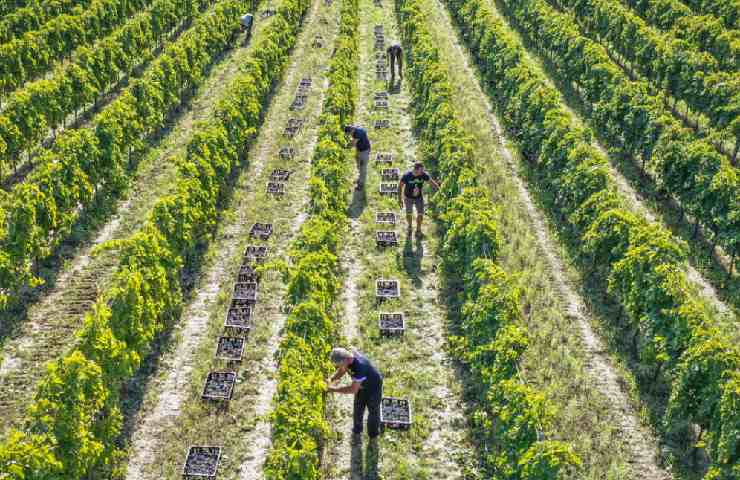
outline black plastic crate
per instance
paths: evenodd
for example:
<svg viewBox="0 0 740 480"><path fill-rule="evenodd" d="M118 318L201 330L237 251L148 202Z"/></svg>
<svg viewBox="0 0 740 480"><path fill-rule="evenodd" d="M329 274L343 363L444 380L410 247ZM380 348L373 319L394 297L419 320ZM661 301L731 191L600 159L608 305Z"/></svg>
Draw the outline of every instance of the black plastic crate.
<svg viewBox="0 0 740 480"><path fill-rule="evenodd" d="M374 49L377 50L383 50L385 45L384 44L384 40L382 39L376 39L376 40L374 43Z"/></svg>
<svg viewBox="0 0 740 480"><path fill-rule="evenodd" d="M261 17L263 18L267 18L272 16L276 14L276 10L272 9L266 9L261 12Z"/></svg>
<svg viewBox="0 0 740 480"><path fill-rule="evenodd" d="M240 300L247 301L250 306L255 304L257 300L257 288L258 284L255 282L236 282L234 288L234 293L233 298Z"/></svg>
<svg viewBox="0 0 740 480"><path fill-rule="evenodd" d="M399 246L398 237L395 231L376 231L376 243L378 247Z"/></svg>
<svg viewBox="0 0 740 480"><path fill-rule="evenodd" d="M282 182L275 182L271 181L267 183L266 192L271 195L280 196L284 195L286 192L286 183Z"/></svg>
<svg viewBox="0 0 740 480"><path fill-rule="evenodd" d="M374 100L388 100L389 98L388 92L376 92L374 95Z"/></svg>
<svg viewBox="0 0 740 480"><path fill-rule="evenodd" d="M375 108L378 110L388 110L388 100L375 100Z"/></svg>
<svg viewBox="0 0 740 480"><path fill-rule="evenodd" d="M404 314L400 312L395 312L391 313L379 313L379 328L381 335L388 336L402 335L405 330L405 323Z"/></svg>
<svg viewBox="0 0 740 480"><path fill-rule="evenodd" d="M202 398L205 400L220 401L228 401L232 398L233 391L237 376L236 372L231 371L227 372L210 372L207 376L202 394Z"/></svg>
<svg viewBox="0 0 740 480"><path fill-rule="evenodd" d="M183 480L192 480L215 479L217 474L219 464L221 455L221 447L213 446L191 446L187 453L183 468Z"/></svg>
<svg viewBox="0 0 740 480"><path fill-rule="evenodd" d="M264 263L268 255L268 247L261 245L248 245L245 250L243 258L243 263L248 264L254 263L259 264Z"/></svg>
<svg viewBox="0 0 740 480"><path fill-rule="evenodd" d="M394 159L393 153L385 152L377 152L375 158L375 162L377 163L392 164Z"/></svg>
<svg viewBox="0 0 740 480"><path fill-rule="evenodd" d="M246 337L226 336L222 336L218 338L215 358L232 362L240 362L243 355L246 343Z"/></svg>
<svg viewBox="0 0 740 480"><path fill-rule="evenodd" d="M397 168L386 168L381 171L381 176L383 181L390 181L399 180L400 176L400 170Z"/></svg>
<svg viewBox="0 0 740 480"><path fill-rule="evenodd" d="M392 299L400 297L400 284L398 280L392 279L380 279L376 281L376 297L379 299Z"/></svg>
<svg viewBox="0 0 740 480"><path fill-rule="evenodd" d="M298 133L302 128L304 124L304 119L290 118L288 121L287 125L284 130L283 135L287 137L291 138L298 134Z"/></svg>
<svg viewBox="0 0 740 480"><path fill-rule="evenodd" d="M397 218L395 212L376 212L376 224L382 224L395 225Z"/></svg>
<svg viewBox="0 0 740 480"><path fill-rule="evenodd" d="M235 330L239 332L250 331L252 324L252 307L248 302L234 299L227 313L224 325L225 329Z"/></svg>
<svg viewBox="0 0 740 480"><path fill-rule="evenodd" d="M399 187L397 183L380 183L379 189L379 193L383 195L397 195L399 191Z"/></svg>
<svg viewBox="0 0 740 480"><path fill-rule="evenodd" d="M312 81L311 77L305 77L300 80L299 84L299 88L310 88L312 85Z"/></svg>
<svg viewBox="0 0 740 480"><path fill-rule="evenodd" d="M240 267L237 277L237 282L259 282L261 275L257 270L253 263L243 263Z"/></svg>
<svg viewBox="0 0 740 480"><path fill-rule="evenodd" d="M273 231L273 227L272 224L260 223L254 223L250 230L250 236L254 238L259 238L262 240L267 240L271 235Z"/></svg>
<svg viewBox="0 0 740 480"><path fill-rule="evenodd" d="M385 129L390 128L390 120L386 119L382 119L378 120L375 120L373 125L375 129Z"/></svg>
<svg viewBox="0 0 740 480"><path fill-rule="evenodd" d="M375 25L373 30L375 35L382 34L384 33L384 26L382 25Z"/></svg>
<svg viewBox="0 0 740 480"><path fill-rule="evenodd" d="M287 170L278 169L274 169L270 176L270 181L281 182L287 182L292 172Z"/></svg>
<svg viewBox="0 0 740 480"><path fill-rule="evenodd" d="M407 399L403 399L390 397L383 397L381 402L380 417L382 425L387 428L400 429L405 430L409 428L411 424L411 407L410 403Z"/></svg>
<svg viewBox="0 0 740 480"><path fill-rule="evenodd" d="M281 159L286 160L290 160L294 158L295 156L295 149L291 147L282 147L279 151L279 155Z"/></svg>
<svg viewBox="0 0 740 480"><path fill-rule="evenodd" d="M290 110L294 111L303 109L305 107L308 96L306 95L297 94L294 99L290 106Z"/></svg>

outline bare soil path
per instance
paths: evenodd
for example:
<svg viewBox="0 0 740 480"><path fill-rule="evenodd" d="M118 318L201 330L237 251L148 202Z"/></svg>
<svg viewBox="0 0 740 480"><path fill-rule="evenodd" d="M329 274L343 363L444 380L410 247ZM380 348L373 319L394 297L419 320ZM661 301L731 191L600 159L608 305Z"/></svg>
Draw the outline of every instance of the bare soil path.
<svg viewBox="0 0 740 480"><path fill-rule="evenodd" d="M166 478L177 475L189 444L212 444L224 446L224 456L219 471L219 478L261 479L262 466L270 446L270 423L268 418L276 385L276 354L282 327L287 315L283 310L284 284L279 276L267 272L260 283L254 325L249 336L234 392L227 410L218 409L200 399L204 380L209 371L233 367L213 358L216 340L223 332L223 324L243 252L247 244L260 243L249 239L248 232L254 222L273 223L274 232L269 242L269 260L281 260L304 220L309 161L317 139L319 117L327 84L323 71L331 53L331 45L337 30L338 7L316 0L306 18L284 80L278 85L257 141L248 154L249 166L239 179L233 201L223 214L224 220L207 254L206 268L196 283L195 295L182 315L172 350L166 353L151 381L140 386L144 391L142 404L129 414L128 425L132 436L127 478L132 480ZM277 168L292 170L287 193L279 200L266 194L265 186L273 169ZM289 109L300 80L306 77L313 79L306 107L296 112ZM293 140L283 139L282 132L289 117L304 118L307 124ZM277 153L286 145L296 150L296 158L286 161ZM318 49L311 47L312 39L320 32L326 45Z"/></svg>
<svg viewBox="0 0 740 480"><path fill-rule="evenodd" d="M232 49L212 68L210 77L199 90L189 106L160 138L158 144L143 157L129 190L116 206L114 215L101 225L95 233L90 235L92 240L81 245L64 256L64 266L58 276L46 287L37 300L17 317L3 317L3 330L8 329L2 342L2 356L0 360L0 390L13 394L0 396L0 433L12 425L23 412L23 407L38 380L45 370L44 365L67 350L74 341L74 335L81 325L85 314L95 301L98 291L103 290L115 269L117 260L111 251L96 251L96 247L110 240L125 238L143 223L152 205L170 190L175 173L174 158L184 153L194 122L208 118L212 113L225 85L238 73L240 65L250 52L252 43L243 46L241 35ZM258 22L255 26L255 34L263 28L266 22Z"/></svg>

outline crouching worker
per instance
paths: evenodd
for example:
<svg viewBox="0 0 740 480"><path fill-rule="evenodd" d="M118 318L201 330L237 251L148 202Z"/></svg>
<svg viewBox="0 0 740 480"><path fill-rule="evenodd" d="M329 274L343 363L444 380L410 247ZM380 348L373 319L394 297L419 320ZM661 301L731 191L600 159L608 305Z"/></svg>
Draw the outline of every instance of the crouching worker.
<svg viewBox="0 0 740 480"><path fill-rule="evenodd" d="M331 353L331 361L337 369L335 373L327 382L329 392L354 395L354 407L353 442L357 443L363 430L363 421L365 410L368 409L367 432L371 440L379 436L380 422L380 407L382 396L382 376L372 363L365 357L355 350L351 352L343 348L334 348ZM342 387L334 386L335 382L342 378L348 372L352 381L350 385Z"/></svg>

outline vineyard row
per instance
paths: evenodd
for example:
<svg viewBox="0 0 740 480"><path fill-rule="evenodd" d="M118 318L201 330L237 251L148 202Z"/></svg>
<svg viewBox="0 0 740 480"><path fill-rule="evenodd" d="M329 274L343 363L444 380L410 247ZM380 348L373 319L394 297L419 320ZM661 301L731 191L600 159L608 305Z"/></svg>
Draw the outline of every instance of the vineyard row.
<svg viewBox="0 0 740 480"><path fill-rule="evenodd" d="M566 237L571 239L581 262L598 278L608 285L608 290L621 302L626 321L640 343L640 360L653 371L655 382L662 377L668 384L670 395L662 429L665 435L691 436L690 424L699 425L711 462L712 478L728 478L739 469L736 432L740 429L740 411L735 407L740 401L740 352L735 344L723 333L687 281L683 268L686 253L664 229L650 224L626 210L607 172L606 159L591 146L590 136L576 125L563 106L561 97L547 82L543 74L525 60L526 54L522 46L481 0L448 0L450 10L458 21L464 37L480 66L486 88L500 107L505 124L513 132L525 158L542 181L540 187L549 197L548 204L553 210ZM525 10L527 1L517 7Z"/></svg>
<svg viewBox="0 0 740 480"><path fill-rule="evenodd" d="M145 150L147 137L160 130L166 123L169 114L185 100L205 79L205 75L213 62L230 44L239 29L235 20L243 9L236 0L228 0L220 3L211 11L196 21L194 26L168 47L147 69L141 77L135 80L109 105L97 116L95 125L84 129L65 131L57 140L53 149L40 156L36 167L23 183L16 185L0 205L0 223L4 228L0 233L0 304L26 285L37 285L41 280L33 273L33 264L53 254L55 247L65 240L86 209L102 199L115 198L126 184L134 167L133 153Z"/></svg>
<svg viewBox="0 0 740 480"><path fill-rule="evenodd" d="M40 30L28 32L0 46L0 94L4 95L20 87L27 81L35 78L48 70L54 62L69 58L74 50L79 46L91 43L96 39L106 35L122 24L133 14L151 4L152 0L95 0L85 10L77 15L62 15L46 23Z"/></svg>
<svg viewBox="0 0 740 480"><path fill-rule="evenodd" d="M122 75L131 75L136 66L151 59L162 38L173 30L187 24L214 0L195 0L189 4L173 0L157 0L150 8L136 16L109 36L88 47L84 46L76 50L71 62L57 68L49 78L35 81L14 92L0 117L0 173L8 171L10 166L16 166L22 152L32 150L48 133L49 129L56 130L73 113L98 100L110 85L119 80Z"/></svg>
<svg viewBox="0 0 740 480"><path fill-rule="evenodd" d="M92 0L48 0L38 1L18 9L0 19L0 44L6 43L19 36L29 31L39 29L48 21L57 16L75 11L80 12L89 5Z"/></svg>
<svg viewBox="0 0 740 480"><path fill-rule="evenodd" d="M716 60L722 69L730 71L740 69L740 31L732 29L725 28L721 20L714 16L708 15L696 16L686 4L678 0L623 0L649 22L679 39L686 40L698 48L711 54Z"/></svg>
<svg viewBox="0 0 740 480"><path fill-rule="evenodd" d="M284 328L278 352L277 392L273 400L275 408L272 414L272 446L264 468L265 478L269 480L287 479L317 480L321 478L320 448L327 443L329 428L325 418L326 404L326 388L324 380L330 372L329 353L337 338L337 301L341 293L339 254L347 224L347 191L349 187L349 162L343 125L350 121L354 112L357 81L357 34L359 18L357 0L342 0L339 34L328 72L329 84L319 124L318 143L311 162L311 175L309 181L309 215L289 253L291 262L284 275L287 282L287 304L292 308Z"/></svg>
<svg viewBox="0 0 740 480"><path fill-rule="evenodd" d="M592 120L613 148L625 154L625 162L631 157L642 161L642 170L650 172L658 190L676 197L685 211L712 234L713 242L722 246L735 262L740 244L740 178L738 170L730 165L705 141L696 139L664 110L659 100L649 94L645 83L631 81L612 63L603 47L581 35L578 29L566 15L560 14L542 0L526 0L519 2L505 1L521 29L533 40L556 68L558 74L570 83L576 84Z"/></svg>
<svg viewBox="0 0 740 480"><path fill-rule="evenodd" d="M87 316L78 347L50 366L29 410L26 431L13 431L0 447L0 468L11 473L11 478L83 478L93 475L109 477L123 455L117 445L122 426L119 393L123 384L130 379L150 350L159 333L172 324L180 312L182 301L180 273L184 263L207 238L214 226L219 204L227 197L233 172L247 164L244 155L262 121L264 107L274 84L282 76L308 4L287 0L278 10L276 17L255 46L254 56L244 67L243 73L229 87L213 119L198 126L188 146L187 155L178 165L179 177L173 193L157 202L144 226L129 238L107 246L118 250L121 264L111 286L101 295L93 312ZM223 17L223 28L233 24L234 14Z"/></svg>
<svg viewBox="0 0 740 480"><path fill-rule="evenodd" d="M722 138L735 142L735 150L732 156L734 161L740 148L740 79L734 70L724 72L720 70L716 60L710 55L691 48L688 44L657 31L628 9L617 2L609 2L602 0L548 0L553 4L569 10L583 30L598 40L606 42L628 60L649 82L667 91L673 99L682 100L696 112L704 113Z"/></svg>

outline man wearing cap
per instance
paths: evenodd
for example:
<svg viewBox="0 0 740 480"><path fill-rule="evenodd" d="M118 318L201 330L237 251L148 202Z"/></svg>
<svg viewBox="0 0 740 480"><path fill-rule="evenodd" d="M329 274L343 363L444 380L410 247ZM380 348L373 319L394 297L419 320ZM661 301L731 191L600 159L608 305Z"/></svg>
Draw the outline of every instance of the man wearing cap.
<svg viewBox="0 0 740 480"><path fill-rule="evenodd" d="M372 363L363 355L355 350L350 351L343 348L334 348L331 353L330 359L337 369L335 373L327 382L329 393L354 394L354 418L353 427L354 441L358 441L363 429L363 419L366 408L368 410L367 429L371 440L379 436L380 418L380 407L382 396L382 388L383 380L381 375ZM353 383L343 387L333 385L348 372Z"/></svg>

